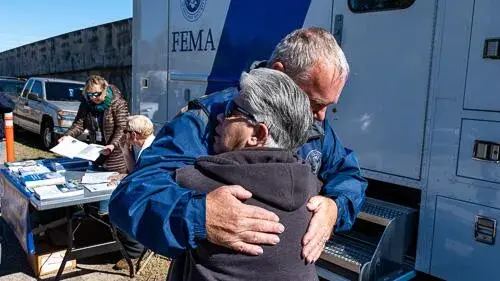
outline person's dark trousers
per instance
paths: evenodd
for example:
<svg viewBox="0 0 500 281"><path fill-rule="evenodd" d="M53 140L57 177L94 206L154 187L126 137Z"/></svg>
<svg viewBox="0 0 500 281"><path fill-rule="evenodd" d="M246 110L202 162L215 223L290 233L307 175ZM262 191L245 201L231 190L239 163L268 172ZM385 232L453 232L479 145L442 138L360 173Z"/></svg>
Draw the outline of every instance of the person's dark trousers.
<svg viewBox="0 0 500 281"><path fill-rule="evenodd" d="M139 258L144 251L144 246L129 235L128 234L117 229L117 234L118 238L122 244L129 257L133 259Z"/></svg>

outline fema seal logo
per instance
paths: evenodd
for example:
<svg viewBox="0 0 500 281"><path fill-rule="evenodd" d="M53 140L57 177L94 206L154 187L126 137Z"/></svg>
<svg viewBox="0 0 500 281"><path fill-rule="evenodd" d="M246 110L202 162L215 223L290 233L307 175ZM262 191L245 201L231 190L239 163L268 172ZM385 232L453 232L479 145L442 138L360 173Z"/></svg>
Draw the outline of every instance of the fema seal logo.
<svg viewBox="0 0 500 281"><path fill-rule="evenodd" d="M317 175L321 166L321 162L322 154L320 151L316 150L311 150L308 154L306 158L306 161L310 164L312 172L316 175Z"/></svg>
<svg viewBox="0 0 500 281"><path fill-rule="evenodd" d="M199 19L204 10L206 2L206 0L181 0L181 7L183 15L188 21L193 22Z"/></svg>

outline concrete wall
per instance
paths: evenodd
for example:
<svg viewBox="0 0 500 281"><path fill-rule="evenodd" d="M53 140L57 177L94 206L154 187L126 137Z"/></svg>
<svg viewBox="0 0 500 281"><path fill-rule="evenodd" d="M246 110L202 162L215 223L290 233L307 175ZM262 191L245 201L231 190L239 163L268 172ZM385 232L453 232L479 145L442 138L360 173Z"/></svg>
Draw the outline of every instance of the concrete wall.
<svg viewBox="0 0 500 281"><path fill-rule="evenodd" d="M132 18L127 19L89 28L68 33L36 42L0 53L0 75L7 76L26 77L37 76L63 78L84 81L89 75L94 74L102 75L111 83L119 87L126 96L131 92L132 24Z"/></svg>

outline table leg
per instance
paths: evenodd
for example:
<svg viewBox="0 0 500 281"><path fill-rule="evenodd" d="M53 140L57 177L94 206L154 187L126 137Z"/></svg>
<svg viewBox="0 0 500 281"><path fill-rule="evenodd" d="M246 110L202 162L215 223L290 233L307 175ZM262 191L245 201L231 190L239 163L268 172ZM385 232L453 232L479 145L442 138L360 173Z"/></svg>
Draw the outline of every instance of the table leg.
<svg viewBox="0 0 500 281"><path fill-rule="evenodd" d="M67 235L68 233L67 240L67 249L65 255L54 280L58 281L65 267L66 263L68 260L70 255L73 248L73 239L74 241L73 232L73 223L72 216L71 207L67 207L66 209L67 221Z"/></svg>

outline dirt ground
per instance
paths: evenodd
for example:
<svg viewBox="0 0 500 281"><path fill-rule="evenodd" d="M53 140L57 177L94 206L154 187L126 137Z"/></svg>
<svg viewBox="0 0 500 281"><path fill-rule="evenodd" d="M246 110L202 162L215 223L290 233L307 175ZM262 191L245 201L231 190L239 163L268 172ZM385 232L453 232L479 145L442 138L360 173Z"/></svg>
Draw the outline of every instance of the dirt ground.
<svg viewBox="0 0 500 281"><path fill-rule="evenodd" d="M3 227L3 241L1 245L0 281L48 280L53 280L55 275L53 274L36 278L28 262L25 254L14 235L8 227ZM76 280L80 281L97 280L131 280L128 276L128 270L118 271L112 269L113 265L122 256L117 252L99 256L91 257L86 259L78 260L76 269L64 272L61 280ZM39 136L23 131L16 130L15 135L15 155L16 161L31 159L51 158L56 157L53 153L45 151L41 149ZM169 264L169 260L164 257L155 254L147 262L133 280L148 281L165 280ZM5 141L2 147L5 150ZM0 217L0 223L4 223Z"/></svg>

